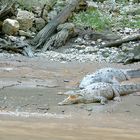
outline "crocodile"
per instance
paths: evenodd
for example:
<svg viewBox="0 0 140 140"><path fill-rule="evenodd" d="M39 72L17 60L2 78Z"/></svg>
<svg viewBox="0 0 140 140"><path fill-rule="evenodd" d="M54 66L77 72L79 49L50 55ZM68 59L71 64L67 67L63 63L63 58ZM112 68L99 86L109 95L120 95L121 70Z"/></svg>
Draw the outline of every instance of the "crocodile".
<svg viewBox="0 0 140 140"><path fill-rule="evenodd" d="M92 103L99 102L104 105L108 100L112 100L112 99L116 101L121 101L120 95L121 96L130 94L134 92L140 91L140 84L119 84L113 85L109 83L97 82L99 83L94 83L90 85L83 89L81 89L74 91L73 90L65 92L64 94L69 96L61 102L57 104L60 105L66 105L80 103Z"/></svg>
<svg viewBox="0 0 140 140"><path fill-rule="evenodd" d="M101 69L95 72L96 73L89 74L84 77L80 83L79 87L82 89L83 88L84 88L89 85L93 83L100 82L104 82L114 84L118 84L123 81L128 80L132 78L136 78L139 77L140 79L140 68L136 69L126 69L110 68L104 68L102 69Z"/></svg>

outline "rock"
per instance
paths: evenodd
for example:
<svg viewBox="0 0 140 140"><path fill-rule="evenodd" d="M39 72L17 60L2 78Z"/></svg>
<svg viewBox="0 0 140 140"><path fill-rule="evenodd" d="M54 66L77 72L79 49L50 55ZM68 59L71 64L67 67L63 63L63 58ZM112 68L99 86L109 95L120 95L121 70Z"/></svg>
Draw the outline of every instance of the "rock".
<svg viewBox="0 0 140 140"><path fill-rule="evenodd" d="M109 57L110 54L107 52L105 52L101 55L104 55L102 56L106 58Z"/></svg>
<svg viewBox="0 0 140 140"><path fill-rule="evenodd" d="M58 12L57 14L57 11L53 10L55 11L50 11L52 12L48 13L48 19L49 21L53 19L53 18L57 16Z"/></svg>
<svg viewBox="0 0 140 140"><path fill-rule="evenodd" d="M61 31L63 29L74 30L75 26L73 23L66 23L58 25L57 30L57 31Z"/></svg>
<svg viewBox="0 0 140 140"><path fill-rule="evenodd" d="M24 30L19 30L19 34L20 36L24 36L27 37L32 38L32 34L28 32L22 31Z"/></svg>
<svg viewBox="0 0 140 140"><path fill-rule="evenodd" d="M126 27L124 29L124 33L129 34L133 31L133 29Z"/></svg>
<svg viewBox="0 0 140 140"><path fill-rule="evenodd" d="M97 52L99 49L96 47L88 46L85 48L85 52L90 54L93 53Z"/></svg>
<svg viewBox="0 0 140 140"><path fill-rule="evenodd" d="M13 35L17 34L17 33L19 29L19 22L17 20L11 19L7 19L5 20L4 20L2 28L2 30L5 34L9 35Z"/></svg>
<svg viewBox="0 0 140 140"><path fill-rule="evenodd" d="M91 45L96 45L96 43L97 42L93 41L92 40Z"/></svg>
<svg viewBox="0 0 140 140"><path fill-rule="evenodd" d="M79 45L85 45L86 43L86 46L88 42L84 39L79 37L74 41L74 42L78 44Z"/></svg>
<svg viewBox="0 0 140 140"><path fill-rule="evenodd" d="M32 6L32 10L35 15L35 17L40 17L42 9L42 7L40 6Z"/></svg>
<svg viewBox="0 0 140 140"><path fill-rule="evenodd" d="M102 39L97 39L97 42L101 43L102 41Z"/></svg>
<svg viewBox="0 0 140 140"><path fill-rule="evenodd" d="M31 27L33 28L30 28L30 31L34 32L35 34L37 31L35 27Z"/></svg>
<svg viewBox="0 0 140 140"><path fill-rule="evenodd" d="M86 47L86 45L75 45L75 48L79 50L85 49Z"/></svg>
<svg viewBox="0 0 140 140"><path fill-rule="evenodd" d="M126 13L130 15L139 15L140 13L140 4L139 6L133 7L132 6L130 10L130 8L128 9L127 9Z"/></svg>
<svg viewBox="0 0 140 140"><path fill-rule="evenodd" d="M94 109L90 107L89 108L88 106L87 111L92 111Z"/></svg>
<svg viewBox="0 0 140 140"><path fill-rule="evenodd" d="M48 22L48 12L45 8L42 16L42 18L46 21L44 22Z"/></svg>
<svg viewBox="0 0 140 140"><path fill-rule="evenodd" d="M32 27L34 19L34 14L25 10L18 10L17 19L20 25L20 29L26 31L30 29Z"/></svg>
<svg viewBox="0 0 140 140"><path fill-rule="evenodd" d="M95 2L89 1L87 1L88 7L88 9L97 9L98 7L98 6Z"/></svg>
<svg viewBox="0 0 140 140"><path fill-rule="evenodd" d="M40 31L45 25L45 20L41 18L35 18L35 26L37 31Z"/></svg>
<svg viewBox="0 0 140 140"><path fill-rule="evenodd" d="M109 11L114 11L116 8L116 4L115 0L107 0L103 2L103 9L105 9Z"/></svg>
<svg viewBox="0 0 140 140"><path fill-rule="evenodd" d="M83 39L78 37L75 41L75 43L80 43L82 40Z"/></svg>
<svg viewBox="0 0 140 140"><path fill-rule="evenodd" d="M134 48L134 49L128 52L127 58L124 60L124 64L127 64L140 61L140 45L139 45L135 47Z"/></svg>

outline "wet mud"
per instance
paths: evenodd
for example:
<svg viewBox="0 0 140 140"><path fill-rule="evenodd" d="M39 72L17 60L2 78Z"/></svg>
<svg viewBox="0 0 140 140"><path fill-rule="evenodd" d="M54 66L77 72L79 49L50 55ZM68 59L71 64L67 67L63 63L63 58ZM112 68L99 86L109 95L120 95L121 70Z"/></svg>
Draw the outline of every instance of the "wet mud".
<svg viewBox="0 0 140 140"><path fill-rule="evenodd" d="M138 92L127 96L123 96L121 102L119 103L112 101L110 101L104 106L97 103L95 104L82 104L63 106L58 106L58 102L62 101L66 97L63 95L58 95L57 93L66 91L72 89L77 89L80 81L87 73L91 73L100 68L107 67L130 68L140 68L140 63L137 63L129 65L116 64L98 63L83 63L71 62L67 63L63 62L52 62L48 60L41 58L26 58L21 56L19 57L14 57L10 58L5 57L1 58L0 63L0 135L0 140L14 140L18 139L23 140L33 140L43 140L47 139L54 140L65 139L71 140L75 139L79 140L84 139L102 139L115 140L119 139L126 140L132 139L134 140L140 139L140 93ZM140 83L140 78L136 78L126 82Z"/></svg>

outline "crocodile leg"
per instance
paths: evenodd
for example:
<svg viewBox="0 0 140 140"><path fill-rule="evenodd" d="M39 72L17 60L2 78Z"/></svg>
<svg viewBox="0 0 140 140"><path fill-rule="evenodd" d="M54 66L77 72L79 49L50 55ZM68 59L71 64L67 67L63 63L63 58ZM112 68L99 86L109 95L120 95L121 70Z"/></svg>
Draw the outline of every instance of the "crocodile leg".
<svg viewBox="0 0 140 140"><path fill-rule="evenodd" d="M113 100L119 102L121 101L120 95L118 91L114 88L113 87L114 96Z"/></svg>
<svg viewBox="0 0 140 140"><path fill-rule="evenodd" d="M113 84L120 84L118 80L114 77L113 76L112 83Z"/></svg>
<svg viewBox="0 0 140 140"><path fill-rule="evenodd" d="M107 103L107 98L100 96L94 96L93 101L94 102L99 102L103 105Z"/></svg>

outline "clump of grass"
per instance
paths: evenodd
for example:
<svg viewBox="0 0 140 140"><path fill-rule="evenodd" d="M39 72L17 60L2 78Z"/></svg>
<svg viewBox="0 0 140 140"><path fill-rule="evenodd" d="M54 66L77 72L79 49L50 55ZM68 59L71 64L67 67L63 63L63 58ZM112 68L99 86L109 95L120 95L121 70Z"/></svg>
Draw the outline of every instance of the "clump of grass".
<svg viewBox="0 0 140 140"><path fill-rule="evenodd" d="M84 11L74 15L74 18L73 16L72 20L76 25L81 26L91 27L97 30L104 30L106 28L110 28L111 24L111 20L106 16L103 14L98 10L93 9L89 9L86 11Z"/></svg>
<svg viewBox="0 0 140 140"><path fill-rule="evenodd" d="M18 2L21 7L27 10L32 11L32 7L35 6L43 6L44 4L51 5L53 5L49 3L53 3L57 0L14 0Z"/></svg>
<svg viewBox="0 0 140 140"><path fill-rule="evenodd" d="M131 21L129 19L125 19L120 23L122 26L123 27L136 28L140 28L140 19Z"/></svg>
<svg viewBox="0 0 140 140"><path fill-rule="evenodd" d="M140 20L139 16L137 17L138 16L134 16L132 17L131 15L131 19L127 14L123 14L125 15L122 15L121 19L118 20L116 17L116 19L114 18L112 22L112 26L117 27L115 26L121 27L136 28L140 28Z"/></svg>

